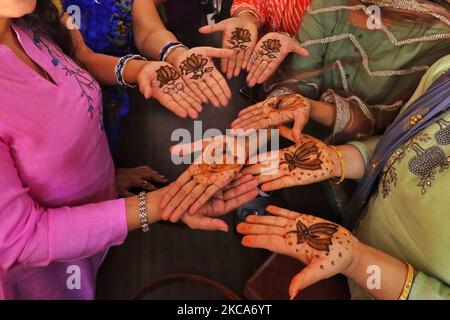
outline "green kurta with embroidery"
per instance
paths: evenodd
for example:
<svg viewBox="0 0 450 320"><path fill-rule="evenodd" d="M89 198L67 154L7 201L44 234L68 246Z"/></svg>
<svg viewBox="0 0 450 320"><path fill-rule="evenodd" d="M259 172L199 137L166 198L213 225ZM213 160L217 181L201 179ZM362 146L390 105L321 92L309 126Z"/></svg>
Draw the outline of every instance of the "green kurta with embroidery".
<svg viewBox="0 0 450 320"><path fill-rule="evenodd" d="M346 96L357 96L365 105L397 105L397 109L411 97L421 78L433 63L446 54L450 53L449 39L433 41L420 41L416 39L427 37L433 38L439 34L446 34L448 39L450 31L449 27L436 18L421 22L409 21L399 17L398 21L394 21L387 27L389 31L399 42L394 44L386 32L380 29L371 30L354 25L349 19L350 9L340 6L348 6L350 2L345 0L314 0L304 18L302 28L296 38L310 53L308 57L293 56L292 61L285 64L286 68L303 72L320 72L320 75L315 75L307 78L299 84L297 91L317 100L326 90L331 89ZM364 16L364 12L352 6L353 10ZM413 43L400 43L406 39L414 39ZM368 59L365 67L364 59Z"/></svg>
<svg viewBox="0 0 450 320"><path fill-rule="evenodd" d="M413 284L409 299L450 299L450 154L450 112L446 112L437 123L430 125L400 147L389 159L383 171L377 191L370 200L367 213L361 220L356 231L357 237L364 243L412 264L419 272ZM446 70L450 69L450 54L436 63L425 75L413 97L403 110L426 91L429 86ZM352 142L369 162L378 138L373 138L366 142ZM370 298L364 291L353 283L350 283L353 299Z"/></svg>

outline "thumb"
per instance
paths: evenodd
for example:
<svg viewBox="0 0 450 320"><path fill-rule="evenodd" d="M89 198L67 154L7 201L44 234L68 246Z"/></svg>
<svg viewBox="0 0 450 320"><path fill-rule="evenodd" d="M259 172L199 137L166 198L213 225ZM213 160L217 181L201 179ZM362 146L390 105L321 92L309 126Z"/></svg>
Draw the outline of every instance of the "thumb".
<svg viewBox="0 0 450 320"><path fill-rule="evenodd" d="M292 39L293 43L291 48L291 52L293 52L298 55L305 57L309 55L309 54L308 50L307 50L300 45L295 39Z"/></svg>
<svg viewBox="0 0 450 320"><path fill-rule="evenodd" d="M148 77L140 77L138 80L139 85L139 89L142 95L147 99L151 98L153 93L152 91L150 80L149 82Z"/></svg>
<svg viewBox="0 0 450 320"><path fill-rule="evenodd" d="M204 26L199 29L199 32L203 34L208 34L221 31L225 31L226 29L226 25L223 20L220 22L215 24Z"/></svg>
<svg viewBox="0 0 450 320"><path fill-rule="evenodd" d="M222 49L210 47L206 47L205 50L205 55L212 58L229 58L235 54L235 51L230 49Z"/></svg>
<svg viewBox="0 0 450 320"><path fill-rule="evenodd" d="M294 118L294 123L292 131L292 135L296 142L297 141L298 141L300 136L306 124L307 120L305 115L303 114L296 114Z"/></svg>
<svg viewBox="0 0 450 320"><path fill-rule="evenodd" d="M302 271L292 278L289 288L289 295L291 300L298 296L299 292L307 287L316 283L321 280L328 278L328 276L321 271L316 264L311 264L306 266Z"/></svg>
<svg viewBox="0 0 450 320"><path fill-rule="evenodd" d="M293 141L291 142L296 142L295 138L294 140L292 129L286 126L278 126L279 131L280 135L286 139Z"/></svg>

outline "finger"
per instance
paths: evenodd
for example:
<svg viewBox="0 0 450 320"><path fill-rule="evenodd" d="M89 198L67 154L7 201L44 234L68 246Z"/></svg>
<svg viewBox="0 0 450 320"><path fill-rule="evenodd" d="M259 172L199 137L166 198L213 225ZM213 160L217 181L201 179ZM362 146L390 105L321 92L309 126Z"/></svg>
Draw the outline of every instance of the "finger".
<svg viewBox="0 0 450 320"><path fill-rule="evenodd" d="M218 82L211 76L209 76L205 78L205 82L214 94L217 99L219 100L221 105L223 106L227 106L228 104L228 100L224 94Z"/></svg>
<svg viewBox="0 0 450 320"><path fill-rule="evenodd" d="M238 124L234 129L237 130L242 130L245 132L251 129L257 130L259 129L263 129L270 128L274 125L278 125L272 121L270 117L263 114L259 114L261 115L258 115L253 118L245 120L239 123Z"/></svg>
<svg viewBox="0 0 450 320"><path fill-rule="evenodd" d="M229 63L229 59L225 58L223 59L221 59L221 70L224 75L227 71L228 63Z"/></svg>
<svg viewBox="0 0 450 320"><path fill-rule="evenodd" d="M201 104L202 101L186 84L183 90L185 91L183 95L182 92L178 94L182 94L190 104L199 112L200 112L203 110Z"/></svg>
<svg viewBox="0 0 450 320"><path fill-rule="evenodd" d="M268 66L271 62L263 59L256 69L253 67L255 70L252 75L250 79L250 81L248 81L248 85L251 87L252 87L257 84L257 82L258 78L262 75Z"/></svg>
<svg viewBox="0 0 450 320"><path fill-rule="evenodd" d="M305 57L307 57L309 54L308 50L307 50L300 45L295 39L292 39L293 43L294 42L292 46L290 51L293 52L298 55Z"/></svg>
<svg viewBox="0 0 450 320"><path fill-rule="evenodd" d="M250 72L254 66L256 64L254 63L260 62L258 58L257 49L258 51L258 45L254 50L250 56L247 66L246 65L247 72Z"/></svg>
<svg viewBox="0 0 450 320"><path fill-rule="evenodd" d="M212 73L212 77L216 80L223 92L225 96L228 100L230 100L232 96L231 89L230 89L228 84L222 75L216 70L215 69Z"/></svg>
<svg viewBox="0 0 450 320"><path fill-rule="evenodd" d="M160 102L162 105L178 116L182 118L186 118L188 114L186 110L180 105L176 102L172 96L168 96L166 94Z"/></svg>
<svg viewBox="0 0 450 320"><path fill-rule="evenodd" d="M162 175L158 173L152 169L147 167L147 169L142 169L145 170L144 177L146 179L154 182L161 183L166 183L168 180Z"/></svg>
<svg viewBox="0 0 450 320"><path fill-rule="evenodd" d="M234 70L234 77L238 77L241 72L243 63L244 63L244 59L245 57L246 51L250 50L248 48L244 50L239 50L237 54L236 60L236 64Z"/></svg>
<svg viewBox="0 0 450 320"><path fill-rule="evenodd" d="M146 80L141 80L139 84L139 89L141 93L145 98L146 99L150 99L152 96L152 89L150 81Z"/></svg>
<svg viewBox="0 0 450 320"><path fill-rule="evenodd" d="M190 172L190 170L186 170L175 182L170 185L168 190L166 194L162 197L160 204L160 209L164 209L170 201L177 193L181 188L184 185L188 182L189 182L192 176ZM161 217L165 220L169 217Z"/></svg>
<svg viewBox="0 0 450 320"><path fill-rule="evenodd" d="M288 255L290 254L288 246L284 238L279 236L273 235L247 235L243 237L241 242L244 246L253 248L257 248L269 250L273 252Z"/></svg>
<svg viewBox="0 0 450 320"><path fill-rule="evenodd" d="M192 108L198 112L202 112L201 100L200 98L196 96L192 90L185 84L183 82L183 86L180 90L173 92L173 95L177 95L178 96L189 105L190 108Z"/></svg>
<svg viewBox="0 0 450 320"><path fill-rule="evenodd" d="M292 137L293 137L295 141L299 141L301 133L302 133L304 128L307 123L307 121L308 119L306 114L302 113L298 114L296 114L294 118L294 125L292 131Z"/></svg>
<svg viewBox="0 0 450 320"><path fill-rule="evenodd" d="M242 65L242 69L248 70L247 69L247 67L251 58L253 52L253 48L251 47L249 47L244 53L244 59Z"/></svg>
<svg viewBox="0 0 450 320"><path fill-rule="evenodd" d="M296 142L296 140L293 136L293 134L292 129L286 126L278 126L279 132L280 135L286 139L290 140L294 142Z"/></svg>
<svg viewBox="0 0 450 320"><path fill-rule="evenodd" d="M245 204L251 201L256 198L259 194L258 190L254 190L250 191L243 194L237 197L227 200L225 200L225 213L235 210Z"/></svg>
<svg viewBox="0 0 450 320"><path fill-rule="evenodd" d="M273 235L277 236L284 237L285 233L284 229L279 227L266 225L260 225L244 223L240 223L237 227L237 232L238 232L245 235Z"/></svg>
<svg viewBox="0 0 450 320"><path fill-rule="evenodd" d="M301 185L301 183L291 176L283 176L279 178L266 183L262 183L261 187L260 187L262 191L266 192L287 188L298 185ZM266 176L262 175L260 177L264 178Z"/></svg>
<svg viewBox="0 0 450 320"><path fill-rule="evenodd" d="M230 58L228 63L226 76L229 81L233 76L234 70L236 66L237 58L238 55L240 50L236 50L234 55Z"/></svg>
<svg viewBox="0 0 450 320"><path fill-rule="evenodd" d="M203 34L208 34L221 31L225 31L227 26L226 25L225 20L218 23L204 26L200 28L199 27L199 32Z"/></svg>
<svg viewBox="0 0 450 320"><path fill-rule="evenodd" d="M213 184L208 187L204 192L195 202L191 207L189 210L189 214L193 215L194 214L203 206L219 191L219 187Z"/></svg>
<svg viewBox="0 0 450 320"><path fill-rule="evenodd" d="M171 222L177 222L181 217L184 214L178 210L177 211L178 207L183 201L186 197L190 197L192 190L196 187L197 183L195 180L191 180L182 187L172 198L168 204L163 211L162 216L169 217Z"/></svg>
<svg viewBox="0 0 450 320"><path fill-rule="evenodd" d="M249 86L251 82L254 77L254 75L256 71L260 66L261 64L264 60L260 58L258 58L252 65L251 69L250 69L248 74L246 80ZM254 81L255 83L257 82L255 81Z"/></svg>
<svg viewBox="0 0 450 320"><path fill-rule="evenodd" d="M261 115L265 112L264 111L262 106L258 106L258 107L253 108L250 110L246 110L246 112L244 113L240 113L236 119L232 122L231 127L234 129L238 129L240 128L240 124L244 122L244 121L256 119L254 118Z"/></svg>
<svg viewBox="0 0 450 320"><path fill-rule="evenodd" d="M213 91L209 87L206 82L206 79L209 79L209 77L206 78L201 81L197 83L200 89L205 95L212 104L216 107L220 107L220 102L215 95Z"/></svg>
<svg viewBox="0 0 450 320"><path fill-rule="evenodd" d="M170 153L181 157L185 155L190 154L204 150L211 142L211 138L200 140L192 143L182 144L180 144L176 145L169 148Z"/></svg>
<svg viewBox="0 0 450 320"><path fill-rule="evenodd" d="M184 78L184 79L186 83L189 88L196 96L200 98L200 100L204 103L208 103L208 99L207 97L202 91L197 83L191 80L187 77Z"/></svg>
<svg viewBox="0 0 450 320"><path fill-rule="evenodd" d="M194 119L198 118L199 114L198 113L195 109L191 107L191 105L178 94L172 94L172 98L177 102L179 106L184 109L187 114L193 119Z"/></svg>
<svg viewBox="0 0 450 320"><path fill-rule="evenodd" d="M292 279L289 288L289 294L292 301L297 295L298 297L299 292L307 287L312 285L316 283L321 280L328 278L336 274L335 272L329 271L323 271L315 264L311 264L306 267Z"/></svg>
<svg viewBox="0 0 450 320"><path fill-rule="evenodd" d="M284 217L272 216L262 216L250 215L245 220L247 224L271 226L275 227L284 228L293 220L288 219ZM284 236L284 230L282 236Z"/></svg>
<svg viewBox="0 0 450 320"><path fill-rule="evenodd" d="M237 186L230 189L224 192L223 197L224 200L229 200L240 196L240 195L256 189L258 185L258 181L255 179L251 178L250 180ZM252 177L250 176L245 176L248 177Z"/></svg>
<svg viewBox="0 0 450 320"><path fill-rule="evenodd" d="M274 61L273 61L269 63L268 63L265 69L259 77L257 77L256 83L259 84L260 84L266 81L274 72L277 68L279 64ZM255 77L256 79L256 74Z"/></svg>
<svg viewBox="0 0 450 320"><path fill-rule="evenodd" d="M231 58L234 54L234 50L228 49L224 49L209 47L201 47L198 49L202 49L205 55L209 57L218 58Z"/></svg>
<svg viewBox="0 0 450 320"><path fill-rule="evenodd" d="M214 231L219 230L224 232L228 232L228 225L223 221L219 219L215 218L208 217L203 215L197 215L191 216L186 214L183 218L184 222L192 229L197 229L210 231Z"/></svg>
<svg viewBox="0 0 450 320"><path fill-rule="evenodd" d="M266 212L267 211L273 215L286 218L288 219L295 220L298 216L299 218L300 214L296 212L289 210L276 206L272 205L270 205L266 208Z"/></svg>
<svg viewBox="0 0 450 320"><path fill-rule="evenodd" d="M204 185L198 184L199 185L192 184L190 189L186 189L186 194L182 201L176 208L173 212L170 218L171 222L175 222L179 220L177 218L182 216L186 213L189 208L202 194L205 190L206 189Z"/></svg>
<svg viewBox="0 0 450 320"><path fill-rule="evenodd" d="M243 175L240 173L236 176L240 176L237 178L235 176L235 178L228 186L223 189L224 196L226 195L226 191L237 187L243 184L254 180L256 181L254 177L251 175Z"/></svg>

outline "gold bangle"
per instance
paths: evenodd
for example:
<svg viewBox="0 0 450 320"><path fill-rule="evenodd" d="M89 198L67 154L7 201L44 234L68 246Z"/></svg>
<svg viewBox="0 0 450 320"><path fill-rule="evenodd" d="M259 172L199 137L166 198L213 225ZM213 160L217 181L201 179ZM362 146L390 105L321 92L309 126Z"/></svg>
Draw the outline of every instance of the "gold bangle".
<svg viewBox="0 0 450 320"><path fill-rule="evenodd" d="M341 171L341 175L340 179L335 182L335 184L340 184L345 180L346 172L346 167L344 158L342 154L335 146L329 145L329 147L333 149L336 153L337 154L340 161Z"/></svg>
<svg viewBox="0 0 450 320"><path fill-rule="evenodd" d="M412 287L414 276L414 269L412 265L408 263L406 263L407 267L407 276L401 293L398 299L399 300L406 300L408 297L410 293Z"/></svg>
<svg viewBox="0 0 450 320"><path fill-rule="evenodd" d="M256 12L253 12L255 11L248 9L246 9L241 11L237 14L236 18L237 17L238 17L245 13L249 13L254 16L257 20L259 24L258 28L259 27L263 24L262 23L259 17Z"/></svg>

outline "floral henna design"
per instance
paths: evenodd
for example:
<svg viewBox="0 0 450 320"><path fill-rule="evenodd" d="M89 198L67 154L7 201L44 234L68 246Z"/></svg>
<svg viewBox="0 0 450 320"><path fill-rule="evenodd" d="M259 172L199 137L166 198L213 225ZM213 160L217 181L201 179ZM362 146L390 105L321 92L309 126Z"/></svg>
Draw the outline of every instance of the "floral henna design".
<svg viewBox="0 0 450 320"><path fill-rule="evenodd" d="M297 245L304 243L306 241L309 246L317 250L321 251L325 251L329 252L329 248L332 243L331 238L337 231L339 227L331 223L322 222L314 224L308 227L303 223L299 220L297 221L296 230L289 231L287 234L293 233L297 235Z"/></svg>
<svg viewBox="0 0 450 320"><path fill-rule="evenodd" d="M280 163L287 163L290 172L298 168L300 169L309 170L313 171L322 169L323 162L321 159L321 152L319 148L314 141L309 141L299 146L295 152L285 152L284 155L285 160Z"/></svg>
<svg viewBox="0 0 450 320"><path fill-rule="evenodd" d="M203 184L209 185L214 184L219 185L224 187L228 182L232 180L237 173L241 170L242 166L238 164L199 164L197 165L193 165L192 169L192 173L194 178L198 183Z"/></svg>
<svg viewBox="0 0 450 320"><path fill-rule="evenodd" d="M232 38L227 41L233 46L232 49L234 49L238 48L242 50L246 50L248 47L245 43L251 42L251 34L249 30L247 29L242 28L238 27L232 33Z"/></svg>
<svg viewBox="0 0 450 320"><path fill-rule="evenodd" d="M201 79L204 75L204 74L212 72L214 69L213 67L207 66L208 62L208 59L203 57L202 55L193 53L190 57L186 58L181 64L181 72L186 76L192 74L191 79L196 80Z"/></svg>
<svg viewBox="0 0 450 320"><path fill-rule="evenodd" d="M183 83L176 81L180 78L180 74L176 71L176 69L170 66L163 66L155 72L157 72L157 79L160 83L160 88L163 88L163 92L167 94L174 92L178 93L184 90L184 86Z"/></svg>
<svg viewBox="0 0 450 320"><path fill-rule="evenodd" d="M279 53L282 45L281 44L280 40L276 39L269 39L265 41L264 41L262 46L260 50L258 50L259 57L266 56L271 59L273 59L277 58L276 52L277 53Z"/></svg>

